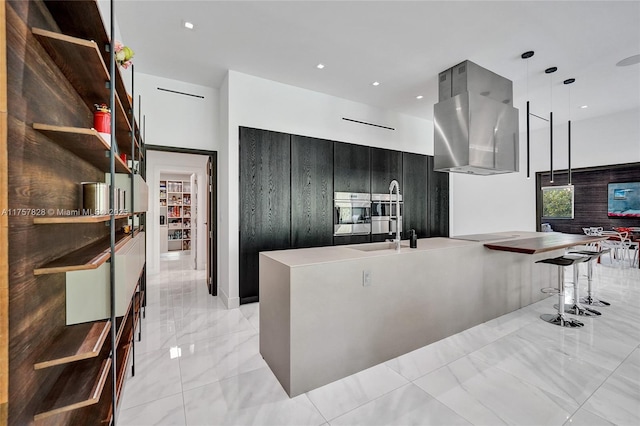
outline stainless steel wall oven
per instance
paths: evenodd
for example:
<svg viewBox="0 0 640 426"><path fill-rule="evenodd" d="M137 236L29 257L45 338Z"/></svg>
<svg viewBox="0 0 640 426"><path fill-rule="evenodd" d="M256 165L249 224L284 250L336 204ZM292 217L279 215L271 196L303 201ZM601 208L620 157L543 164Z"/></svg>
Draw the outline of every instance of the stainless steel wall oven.
<svg viewBox="0 0 640 426"><path fill-rule="evenodd" d="M396 214L396 204L395 206L396 195L392 196L388 194L372 194L371 199L371 210L372 234L384 234L395 233L397 221ZM403 202L401 194L400 197L400 216L402 219Z"/></svg>
<svg viewBox="0 0 640 426"><path fill-rule="evenodd" d="M336 192L334 195L334 236L347 235L366 235L371 233L371 201L370 194L366 193L354 193Z"/></svg>

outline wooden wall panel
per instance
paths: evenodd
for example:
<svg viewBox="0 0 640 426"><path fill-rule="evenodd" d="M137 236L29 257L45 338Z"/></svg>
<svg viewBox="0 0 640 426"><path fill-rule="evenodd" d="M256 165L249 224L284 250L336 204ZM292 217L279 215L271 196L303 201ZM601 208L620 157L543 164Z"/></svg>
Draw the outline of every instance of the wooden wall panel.
<svg viewBox="0 0 640 426"><path fill-rule="evenodd" d="M402 165L402 152L393 150L370 147L371 169L371 194L388 194L390 182L395 179L399 182L401 193L404 191L404 187Z"/></svg>
<svg viewBox="0 0 640 426"><path fill-rule="evenodd" d="M6 62L6 12L4 0L0 4L0 424L6 424L8 415L8 397L9 363L8 354L9 328L8 315L9 311L8 282L8 215L2 213L8 208L7 135L7 85Z"/></svg>
<svg viewBox="0 0 640 426"><path fill-rule="evenodd" d="M334 192L371 193L370 152L370 147L341 142L335 142L334 149Z"/></svg>
<svg viewBox="0 0 640 426"><path fill-rule="evenodd" d="M541 223L549 223L554 231L577 234L583 234L582 228L594 226L609 230L614 227L640 227L640 218L609 218L607 214L608 206L608 183L625 182L640 182L640 162L635 164L619 165L605 167L581 168L572 172L572 183L574 187L574 219L549 219L541 218L541 190L538 191L538 230ZM549 181L549 173L538 173L537 179L541 187L557 185L567 185L566 170L555 173L553 185Z"/></svg>
<svg viewBox="0 0 640 426"><path fill-rule="evenodd" d="M72 126L91 127L91 112L32 35L30 29L35 26L56 32L57 28L44 4L39 1L12 1L7 3L7 16L8 144L11 160L8 165L8 204L11 209L76 209L79 204L79 184L83 181L104 181L104 174L87 163L50 141L31 127L34 122ZM11 374L9 378L9 424L30 424L38 406L63 369L57 367L35 371L32 365L39 354L65 326L65 287L63 274L33 276L33 269L45 262L107 235L109 229L103 224L81 225L33 225L33 216L8 216L9 238L9 363ZM73 413L56 416L50 420L56 424L73 423Z"/></svg>
<svg viewBox="0 0 640 426"><path fill-rule="evenodd" d="M290 247L291 224L290 219L291 210L290 205L291 196L290 179L290 135L282 133L240 127L240 230L239 289L240 303L249 303L258 301L259 289L258 281L259 277L259 251L286 249Z"/></svg>
<svg viewBox="0 0 640 426"><path fill-rule="evenodd" d="M403 163L403 180L404 184L402 188L404 196L403 227L403 236L405 239L409 238L409 230L414 228L419 239L429 236L428 221L428 199L427 195L428 179L428 157L424 155L412 153L402 153Z"/></svg>
<svg viewBox="0 0 640 426"><path fill-rule="evenodd" d="M327 246L332 245L333 241L333 141L291 135L291 246L295 248Z"/></svg>
<svg viewBox="0 0 640 426"><path fill-rule="evenodd" d="M440 172L434 171L434 156L428 156L428 210L429 214L428 219L429 233L428 237L449 237L449 173Z"/></svg>

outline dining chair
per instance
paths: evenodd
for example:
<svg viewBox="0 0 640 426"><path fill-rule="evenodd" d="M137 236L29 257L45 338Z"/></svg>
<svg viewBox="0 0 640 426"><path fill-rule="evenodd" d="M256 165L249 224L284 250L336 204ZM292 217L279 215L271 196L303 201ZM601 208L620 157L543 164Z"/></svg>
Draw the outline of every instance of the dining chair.
<svg viewBox="0 0 640 426"><path fill-rule="evenodd" d="M599 234L602 236L608 236L607 240L603 240L601 246L612 250L609 253L611 263L614 264L614 259L622 266L624 266L626 259L629 259L630 264L636 261L631 262L630 249L632 248L633 244L629 238L629 232L607 231L603 231Z"/></svg>

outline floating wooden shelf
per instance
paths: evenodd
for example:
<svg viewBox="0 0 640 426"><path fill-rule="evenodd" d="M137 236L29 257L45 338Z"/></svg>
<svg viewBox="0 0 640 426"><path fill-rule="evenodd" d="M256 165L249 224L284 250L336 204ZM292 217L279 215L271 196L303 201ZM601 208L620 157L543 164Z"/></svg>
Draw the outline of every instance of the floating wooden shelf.
<svg viewBox="0 0 640 426"><path fill-rule="evenodd" d="M96 41L101 48L109 44L109 37L103 25L94 25L98 22L102 22L102 16L95 1L47 1L46 5L59 27L62 33L71 35L83 39ZM128 100L122 78L119 69L116 70L117 80L116 90L124 105L127 110L131 109L131 105ZM101 51L104 63L108 62L109 54L106 49ZM78 16L83 16L81 20L77 19Z"/></svg>
<svg viewBox="0 0 640 426"><path fill-rule="evenodd" d="M38 28L33 28L32 33L51 57L84 101L91 111L95 109L94 104L108 103L110 94L108 84L110 80L108 71L97 44L93 41L86 40ZM116 92L115 106L111 112L115 114L116 130L116 139L118 144L119 152L130 154L131 148L131 128L128 109L123 106L120 97ZM119 76L116 80L122 80Z"/></svg>
<svg viewBox="0 0 640 426"><path fill-rule="evenodd" d="M108 155L110 149L109 143L94 129L58 126L38 123L34 123L33 128L46 136L61 147L66 149L105 172L110 172L110 159ZM119 156L115 156L115 165L117 173L129 173L132 172Z"/></svg>
<svg viewBox="0 0 640 426"><path fill-rule="evenodd" d="M106 381L109 374L111 363L111 358L107 358L100 362L93 360L86 360L82 362L70 364L65 368L45 399L34 417L36 421L58 414L95 404L99 401Z"/></svg>
<svg viewBox="0 0 640 426"><path fill-rule="evenodd" d="M34 270L34 275L41 275L65 272L85 270L96 269L108 260L111 256L110 249L110 237L105 237L93 243L65 255L46 264L41 267ZM130 240L131 234L118 233L116 236L116 251Z"/></svg>
<svg viewBox="0 0 640 426"><path fill-rule="evenodd" d="M116 389L118 402L118 404L122 395L122 390L126 377L128 362L129 355L131 351L132 347L132 343L128 343L122 346L122 352L120 352L121 359L123 359L122 365L120 369L117 373Z"/></svg>
<svg viewBox="0 0 640 426"><path fill-rule="evenodd" d="M126 320L129 318L132 307L132 303L130 303L124 316L116 318L116 327L117 331L116 340L116 346L120 345L120 341L123 332L126 327Z"/></svg>
<svg viewBox="0 0 640 426"><path fill-rule="evenodd" d="M79 324L65 327L62 333L55 338L53 348L48 348L41 360L33 366L36 370L96 357L98 356L109 333L111 324L111 321L99 321L97 322Z"/></svg>
<svg viewBox="0 0 640 426"><path fill-rule="evenodd" d="M80 215L76 216L63 216L41 217L34 217L34 224L72 224L93 223L97 223L106 222L110 220L110 215ZM123 214L115 215L115 219L117 220L129 217L132 214Z"/></svg>

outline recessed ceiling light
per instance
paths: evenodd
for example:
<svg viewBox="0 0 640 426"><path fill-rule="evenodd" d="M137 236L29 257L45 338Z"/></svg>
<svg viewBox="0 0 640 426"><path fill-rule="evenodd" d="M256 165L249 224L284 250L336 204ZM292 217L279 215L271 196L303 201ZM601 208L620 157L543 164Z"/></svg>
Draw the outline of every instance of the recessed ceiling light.
<svg viewBox="0 0 640 426"><path fill-rule="evenodd" d="M194 24L190 22L186 21L184 23L184 27L190 30L193 30L194 28Z"/></svg>
<svg viewBox="0 0 640 426"><path fill-rule="evenodd" d="M581 109L585 109L588 108L588 105L584 105L580 106Z"/></svg>
<svg viewBox="0 0 640 426"><path fill-rule="evenodd" d="M374 86L377 86L381 84L377 81L375 81L371 84Z"/></svg>
<svg viewBox="0 0 640 426"><path fill-rule="evenodd" d="M616 62L616 66L628 66L638 64L640 63L640 54L636 54L621 60L617 63Z"/></svg>
<svg viewBox="0 0 640 426"><path fill-rule="evenodd" d="M415 97L417 98L415 99L423 99L423 95L419 95Z"/></svg>
<svg viewBox="0 0 640 426"><path fill-rule="evenodd" d="M315 66L319 69L323 69L325 66L324 64L320 63Z"/></svg>

